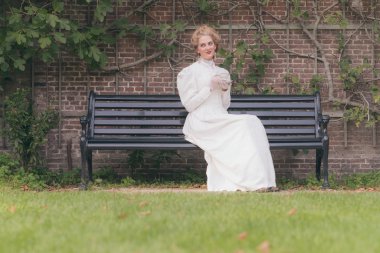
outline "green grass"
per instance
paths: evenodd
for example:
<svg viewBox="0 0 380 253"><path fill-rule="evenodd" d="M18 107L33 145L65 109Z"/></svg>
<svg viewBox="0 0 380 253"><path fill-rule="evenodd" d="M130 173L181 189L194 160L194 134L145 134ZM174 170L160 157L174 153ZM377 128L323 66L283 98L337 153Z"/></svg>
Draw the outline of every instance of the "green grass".
<svg viewBox="0 0 380 253"><path fill-rule="evenodd" d="M0 192L0 252L76 252L94 253L143 252L151 253L166 252L272 252L290 253L295 252L342 252L346 253L361 252L380 252L380 200L380 192L295 191L274 193L227 193L181 192L139 193L101 191L23 192L1 187ZM270 251L257 249L264 240L269 242Z"/></svg>

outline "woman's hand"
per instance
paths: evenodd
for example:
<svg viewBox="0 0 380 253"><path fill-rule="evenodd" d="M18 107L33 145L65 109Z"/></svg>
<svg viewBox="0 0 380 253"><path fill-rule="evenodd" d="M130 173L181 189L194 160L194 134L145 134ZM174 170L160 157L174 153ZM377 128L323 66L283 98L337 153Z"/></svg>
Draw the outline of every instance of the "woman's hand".
<svg viewBox="0 0 380 253"><path fill-rule="evenodd" d="M214 90L220 89L220 85L219 84L221 81L220 77L216 75L214 75L211 80L210 88L212 92Z"/></svg>
<svg viewBox="0 0 380 253"><path fill-rule="evenodd" d="M220 85L220 86L222 90L223 91L227 91L229 87L229 83L226 81L225 80L221 80Z"/></svg>
<svg viewBox="0 0 380 253"><path fill-rule="evenodd" d="M210 87L211 91L215 90L220 89L223 91L227 91L229 86L229 82L226 81L221 78L217 75L216 75L212 77Z"/></svg>

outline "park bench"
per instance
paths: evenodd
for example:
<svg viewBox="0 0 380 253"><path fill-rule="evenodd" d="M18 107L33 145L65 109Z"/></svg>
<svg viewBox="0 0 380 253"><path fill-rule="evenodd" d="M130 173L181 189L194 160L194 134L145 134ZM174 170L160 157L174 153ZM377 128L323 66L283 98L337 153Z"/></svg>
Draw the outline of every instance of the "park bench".
<svg viewBox="0 0 380 253"><path fill-rule="evenodd" d="M109 150L164 149L168 150L193 149L198 148L184 139L182 129L187 113L180 101L179 95L99 95L92 91L89 95L88 114L80 118L82 129L80 141L81 153L81 170L82 185L86 185L88 180L92 180L92 151L97 150ZM246 95L232 96L229 112L233 114L253 114L260 118L266 130L271 149L316 149L316 176L319 181L321 177L321 164L323 159L323 187L329 187L328 178L328 164L329 142L327 127L329 120L329 115L322 115L320 101L320 96L318 92L313 95Z"/></svg>

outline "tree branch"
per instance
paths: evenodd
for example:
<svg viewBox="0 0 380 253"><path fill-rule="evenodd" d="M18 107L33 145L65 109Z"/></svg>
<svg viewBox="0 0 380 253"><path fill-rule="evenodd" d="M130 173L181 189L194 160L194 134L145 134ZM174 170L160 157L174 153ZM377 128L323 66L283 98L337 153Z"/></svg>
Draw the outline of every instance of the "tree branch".
<svg viewBox="0 0 380 253"><path fill-rule="evenodd" d="M105 66L104 70L109 71L113 71L117 70L118 71L123 68L130 68L143 63L147 62L156 58L160 56L164 53L164 50L162 50L140 59L134 62L122 64L118 66L106 67ZM172 45L176 40L177 39L173 39L166 45Z"/></svg>
<svg viewBox="0 0 380 253"><path fill-rule="evenodd" d="M137 12L142 12L143 10L143 9L157 1L158 0L149 0L145 2L140 6L136 9L131 11L125 16L126 18L132 15Z"/></svg>
<svg viewBox="0 0 380 253"><path fill-rule="evenodd" d="M325 55L325 53L323 47L310 31L308 30L300 17L296 17L296 18L299 22L299 24L301 27L303 31L309 38L317 48L321 55L321 59L324 65L326 75L327 75L328 95L329 101L331 101L334 99L333 92L333 81L330 68L330 64Z"/></svg>
<svg viewBox="0 0 380 253"><path fill-rule="evenodd" d="M333 98L332 101L329 100L329 102L335 102L337 103L344 104L357 107L363 107L363 104L361 103L355 102L348 99L345 99ZM375 113L380 113L380 108L377 106L373 106L368 108L369 111Z"/></svg>
<svg viewBox="0 0 380 253"><path fill-rule="evenodd" d="M305 58L316 59L321 62L323 62L323 59L320 57L316 56L309 54L311 55L303 54L299 53L286 48L281 45L270 35L271 40L280 48L284 50L284 51L293 55L294 55Z"/></svg>

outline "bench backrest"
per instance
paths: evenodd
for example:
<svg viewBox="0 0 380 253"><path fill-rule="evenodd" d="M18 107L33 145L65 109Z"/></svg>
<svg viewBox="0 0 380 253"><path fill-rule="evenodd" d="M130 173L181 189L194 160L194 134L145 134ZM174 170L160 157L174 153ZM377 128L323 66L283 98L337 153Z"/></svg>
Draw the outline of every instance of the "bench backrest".
<svg viewBox="0 0 380 253"><path fill-rule="evenodd" d="M90 121L87 132L89 139L97 138L114 139L135 136L147 137L154 136L165 136L169 137L182 136L182 129L187 113L180 101L178 95L98 95L91 91L89 98L88 117ZM241 96L232 96L229 112L233 114L252 114L257 116L262 120L268 135L269 140L273 139L280 140L300 139L304 138L306 140L321 138L321 134L318 122L321 113L319 92L314 95L263 95Z"/></svg>

